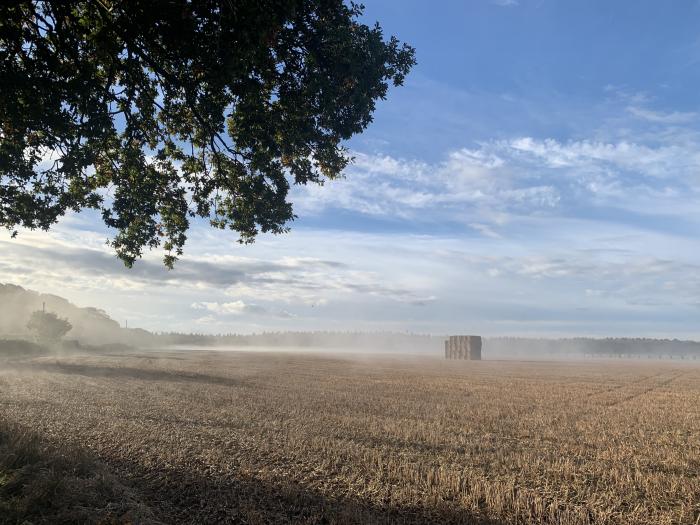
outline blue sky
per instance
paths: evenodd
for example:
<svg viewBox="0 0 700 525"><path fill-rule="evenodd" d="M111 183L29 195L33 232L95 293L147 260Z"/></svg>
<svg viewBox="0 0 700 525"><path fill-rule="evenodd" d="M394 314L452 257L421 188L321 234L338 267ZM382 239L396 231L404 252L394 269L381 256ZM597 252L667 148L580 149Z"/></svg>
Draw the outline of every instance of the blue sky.
<svg viewBox="0 0 700 525"><path fill-rule="evenodd" d="M387 140L392 144L390 153L402 155L417 151L422 157L437 159L446 149L460 148L475 141L523 134L570 139L595 131L603 121L614 117L620 106L619 94L647 96L653 100L655 109L669 111L694 111L697 99L699 46L697 27L700 6L695 2L650 2L552 1L490 2L486 0L469 2L441 2L438 10L432 2L417 1L368 3L366 20L381 20L387 32L397 34L417 47L418 65L408 83L408 88L393 93L390 103L380 106L376 124L364 139Z"/></svg>
<svg viewBox="0 0 700 525"><path fill-rule="evenodd" d="M159 267L159 253L149 254L132 273L120 267L103 243L108 235L90 214L71 216L50 234L25 232L14 242L0 235L0 280L62 295L81 305L95 305L145 328L210 332L282 329L345 329L538 335L639 335L699 338L700 290L700 101L700 3L694 2L472 0L468 2L366 1L365 18L416 47L418 63L403 87L391 90L387 101L380 102L370 129L347 143L356 159L343 180L293 191L297 219L289 236L263 237L253 246L237 246L234 236L195 225L183 259L172 273Z"/></svg>

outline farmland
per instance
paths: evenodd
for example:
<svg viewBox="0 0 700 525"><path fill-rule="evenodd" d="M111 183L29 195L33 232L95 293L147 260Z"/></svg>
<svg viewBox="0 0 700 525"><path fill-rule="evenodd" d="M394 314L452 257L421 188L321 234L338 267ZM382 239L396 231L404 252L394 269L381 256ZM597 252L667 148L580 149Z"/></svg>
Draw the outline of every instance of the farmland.
<svg viewBox="0 0 700 525"><path fill-rule="evenodd" d="M74 510L83 521L162 523L220 522L261 523L467 523L648 524L697 523L700 518L700 366L689 362L633 361L542 362L446 361L439 358L267 352L162 352L142 354L47 357L0 363L0 432L0 459L10 457L13 447L28 447L15 434L27 435L38 462L61 461L70 481L98 494L87 513L84 502L64 510L67 523ZM0 498L19 520L22 512L22 488L6 489L20 468L5 461L5 474L0 460ZM36 523L48 518L31 516Z"/></svg>

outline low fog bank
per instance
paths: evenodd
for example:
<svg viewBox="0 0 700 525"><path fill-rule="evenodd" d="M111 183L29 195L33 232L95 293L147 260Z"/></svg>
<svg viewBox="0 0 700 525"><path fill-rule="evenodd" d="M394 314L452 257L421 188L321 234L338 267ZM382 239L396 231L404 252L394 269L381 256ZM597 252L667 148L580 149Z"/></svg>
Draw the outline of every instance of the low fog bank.
<svg viewBox="0 0 700 525"><path fill-rule="evenodd" d="M355 332L335 332L320 331L316 332L269 332L245 335L239 334L211 335L169 333L158 335L161 341L175 348L247 350L263 349L324 351L331 352L360 353L383 353L426 354L440 354L445 338L441 336L405 333L377 332L373 333Z"/></svg>
<svg viewBox="0 0 700 525"><path fill-rule="evenodd" d="M158 338L175 348L237 350L280 349L294 350L307 349L317 351L366 353L387 353L444 356L444 342L448 336L427 335L404 333L353 333L331 332L271 332L251 335L235 335L162 334ZM560 339L501 337L484 337L483 342L482 359L542 359L546 360L596 358L624 358L628 359L652 357L657 358L700 359L700 342L691 341L633 338L568 338Z"/></svg>
<svg viewBox="0 0 700 525"><path fill-rule="evenodd" d="M338 353L416 355L444 356L444 342L447 336L406 333L378 332L373 333L351 332L269 332L254 334L230 334L152 333L145 330L122 327L103 311L96 308L81 308L58 296L39 293L9 284L0 284L0 354L27 356L49 351L76 351L80 352L170 348L198 350L305 351ZM639 358L700 359L700 343L691 341L627 338L578 338L556 339L505 337L485 337L483 345L482 359L527 359ZM70 322L70 330L50 345L39 341L27 324L33 313L44 310Z"/></svg>
<svg viewBox="0 0 700 525"><path fill-rule="evenodd" d="M273 345L248 344L244 345L170 345L160 348L165 351L194 351L225 352L302 353L339 355L348 356L352 355L363 356L411 356L424 357L428 356L442 358L443 356L433 348L429 349L413 346L408 346L404 348L383 347L378 344L373 344L365 346L346 346L308 345L300 346L279 344Z"/></svg>

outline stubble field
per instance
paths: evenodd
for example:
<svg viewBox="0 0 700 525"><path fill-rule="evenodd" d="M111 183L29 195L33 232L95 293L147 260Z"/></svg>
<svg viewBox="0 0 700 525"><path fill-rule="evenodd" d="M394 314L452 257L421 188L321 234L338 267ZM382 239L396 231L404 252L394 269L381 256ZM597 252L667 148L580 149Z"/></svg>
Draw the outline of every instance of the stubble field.
<svg viewBox="0 0 700 525"><path fill-rule="evenodd" d="M360 357L290 353L212 352L160 352L155 354L45 358L0 364L0 502L17 521L32 497L12 476L29 475L15 448L28 448L16 435L31 436L33 459L55 476L42 504L77 485L101 495L89 504L67 501L61 519L113 523L419 523L700 524L700 366L677 362L460 362L420 357ZM50 505L33 522L52 522ZM35 466L34 478L45 472Z"/></svg>

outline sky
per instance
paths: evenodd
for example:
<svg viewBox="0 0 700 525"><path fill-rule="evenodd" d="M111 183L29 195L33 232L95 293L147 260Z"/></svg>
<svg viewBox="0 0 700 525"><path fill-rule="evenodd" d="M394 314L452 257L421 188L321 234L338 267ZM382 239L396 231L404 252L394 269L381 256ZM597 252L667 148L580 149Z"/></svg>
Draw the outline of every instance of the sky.
<svg viewBox="0 0 700 525"><path fill-rule="evenodd" d="M402 87L390 90L387 100L380 102L369 129L346 144L356 159L343 178L320 187L295 187L292 198L297 216L288 235L260 237L254 245L237 245L235 235L195 223L181 260L171 272L162 267L160 252L150 253L127 271L105 244L110 234L90 212L68 216L50 233L22 231L16 240L0 232L0 280L65 297L80 306L100 307L118 321L152 330L212 333L281 330L350 330L431 333L475 333L484 335L700 337L700 2L633 1L473 0L468 1L366 0L364 19L416 47L417 64Z"/></svg>

